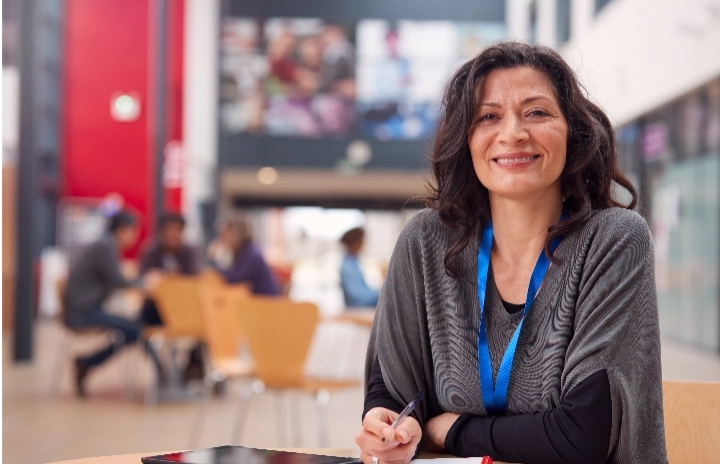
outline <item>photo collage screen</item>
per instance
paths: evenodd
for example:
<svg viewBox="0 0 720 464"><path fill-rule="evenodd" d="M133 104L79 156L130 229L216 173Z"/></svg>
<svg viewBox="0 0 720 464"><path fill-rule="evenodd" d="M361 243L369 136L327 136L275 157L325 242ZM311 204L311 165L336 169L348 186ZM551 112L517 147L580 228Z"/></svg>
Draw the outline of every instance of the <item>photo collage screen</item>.
<svg viewBox="0 0 720 464"><path fill-rule="evenodd" d="M222 22L220 110L221 128L226 133L245 133L258 135L315 138L338 138L360 136L382 140L419 140L427 138L434 132L445 87L453 72L489 44L504 39L506 26L500 22L412 21L366 20L347 22L308 18L271 18L265 19L229 17Z"/></svg>

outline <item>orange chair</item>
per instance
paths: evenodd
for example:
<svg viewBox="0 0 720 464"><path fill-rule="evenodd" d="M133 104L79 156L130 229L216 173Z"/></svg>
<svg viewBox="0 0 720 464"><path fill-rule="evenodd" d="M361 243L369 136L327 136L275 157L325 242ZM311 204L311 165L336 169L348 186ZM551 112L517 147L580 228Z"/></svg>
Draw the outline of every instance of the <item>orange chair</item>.
<svg viewBox="0 0 720 464"><path fill-rule="evenodd" d="M212 388L219 382L231 379L249 379L254 372L253 363L241 352L243 335L237 308L240 303L252 295L247 286L239 285L231 286L207 286L200 289L202 315L205 333L206 351L206 370L205 383L206 391L204 404L199 407L192 429L190 447L196 447L202 431L207 402L211 396ZM252 387L246 385L241 391L241 396L247 396L247 387ZM234 431L232 437L236 436L238 431Z"/></svg>
<svg viewBox="0 0 720 464"><path fill-rule="evenodd" d="M203 340L205 335L201 309L200 288L204 286L215 286L213 280L197 276L171 275L162 278L153 289L151 294L157 306L158 312L163 322L163 326L146 328L143 333L144 337L158 353L164 345L168 346L170 357L168 376L168 388L166 392L169 397L184 398L186 393L181 386L181 375L178 356L181 347L189 348ZM160 392L158 382L153 389L146 390L145 403L155 403Z"/></svg>
<svg viewBox="0 0 720 464"><path fill-rule="evenodd" d="M242 301L239 307L240 320L242 329L245 334L250 352L255 364L255 375L262 383L262 388L256 388L252 393L269 389L282 393L292 390L304 391L315 395L319 418L319 445L323 448L326 444L326 410L331 391L357 386L360 381L340 381L307 377L304 372L307 355L319 320L318 306L310 303L299 303L283 298L254 297ZM283 439L282 424L278 421L278 435L282 446ZM295 430L299 433L300 427L296 426ZM238 423L243 419L239 414Z"/></svg>
<svg viewBox="0 0 720 464"><path fill-rule="evenodd" d="M707 463L720 461L720 382L687 382L665 381L663 385L663 394L665 429L669 462L674 464L691 463Z"/></svg>

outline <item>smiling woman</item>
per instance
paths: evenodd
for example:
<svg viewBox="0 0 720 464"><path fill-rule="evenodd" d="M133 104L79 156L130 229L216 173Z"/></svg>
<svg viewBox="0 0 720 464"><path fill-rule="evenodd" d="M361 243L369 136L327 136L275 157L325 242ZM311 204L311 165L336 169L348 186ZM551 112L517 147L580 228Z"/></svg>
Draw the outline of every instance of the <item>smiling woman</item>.
<svg viewBox="0 0 720 464"><path fill-rule="evenodd" d="M356 438L364 464L405 464L419 447L464 456L490 456L501 461L532 463L667 462L663 427L659 332L651 237L646 222L633 210L638 195L617 166L613 130L605 114L584 96L573 72L557 53L548 48L509 42L490 47L459 69L446 89L445 106L431 155L434 183L427 210L420 212L404 229L395 248L378 304L367 357L365 415ZM390 425L418 390L426 392L425 401L394 430ZM632 202L625 206L611 196L615 184L628 190Z"/></svg>

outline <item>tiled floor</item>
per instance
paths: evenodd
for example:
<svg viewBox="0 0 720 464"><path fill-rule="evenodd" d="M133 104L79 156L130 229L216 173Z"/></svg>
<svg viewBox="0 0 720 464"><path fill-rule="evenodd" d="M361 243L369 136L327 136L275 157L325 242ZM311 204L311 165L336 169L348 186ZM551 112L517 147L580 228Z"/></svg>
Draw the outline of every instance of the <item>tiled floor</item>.
<svg viewBox="0 0 720 464"><path fill-rule="evenodd" d="M238 402L234 394L209 402L203 434L193 443L190 439L192 424L198 409L198 403L145 405L138 399L128 399L123 396L123 356L138 365L139 354L130 352L109 363L89 379L90 398L81 402L72 395L68 369L59 395L50 396L48 390L51 368L61 332L57 324L39 323L36 332L36 361L27 365L11 363L11 336L3 338L3 462L22 464L104 455L157 451L228 444ZM258 447L291 446L313 447L318 445L316 414L313 398L301 395L289 396L280 410L285 423L285 439L280 443L277 431L278 403L272 394L264 394L253 399L239 443ZM363 347L368 335L363 330L334 325L323 327L319 334L319 342L314 348L311 366L316 372L339 373L346 377L362 375ZM666 379L720 381L720 356L681 347L672 343L663 343L663 374ZM332 396L329 407L328 447L336 448L354 448L354 438L362 408L362 389L358 388ZM300 426L291 428L285 412L290 404L297 405ZM136 379L134 390L140 392L142 385L142 375ZM300 437L290 435L290 429L300 431Z"/></svg>

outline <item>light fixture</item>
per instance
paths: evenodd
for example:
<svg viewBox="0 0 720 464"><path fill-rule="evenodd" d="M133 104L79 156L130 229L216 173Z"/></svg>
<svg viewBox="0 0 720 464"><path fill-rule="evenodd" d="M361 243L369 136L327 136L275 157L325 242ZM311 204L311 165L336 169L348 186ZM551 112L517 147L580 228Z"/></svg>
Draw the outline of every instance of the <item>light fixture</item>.
<svg viewBox="0 0 720 464"><path fill-rule="evenodd" d="M279 174L276 168L270 167L261 167L257 172L257 180L262 184L267 185L271 185L277 182Z"/></svg>
<svg viewBox="0 0 720 464"><path fill-rule="evenodd" d="M360 139L356 139L349 143L346 148L346 160L354 167L363 167L371 161L373 154L372 148L368 142Z"/></svg>
<svg viewBox="0 0 720 464"><path fill-rule="evenodd" d="M114 94L113 94L110 100L110 111L113 119L120 122L131 122L138 119L141 111L141 107L139 95L135 93L123 93L119 92Z"/></svg>

